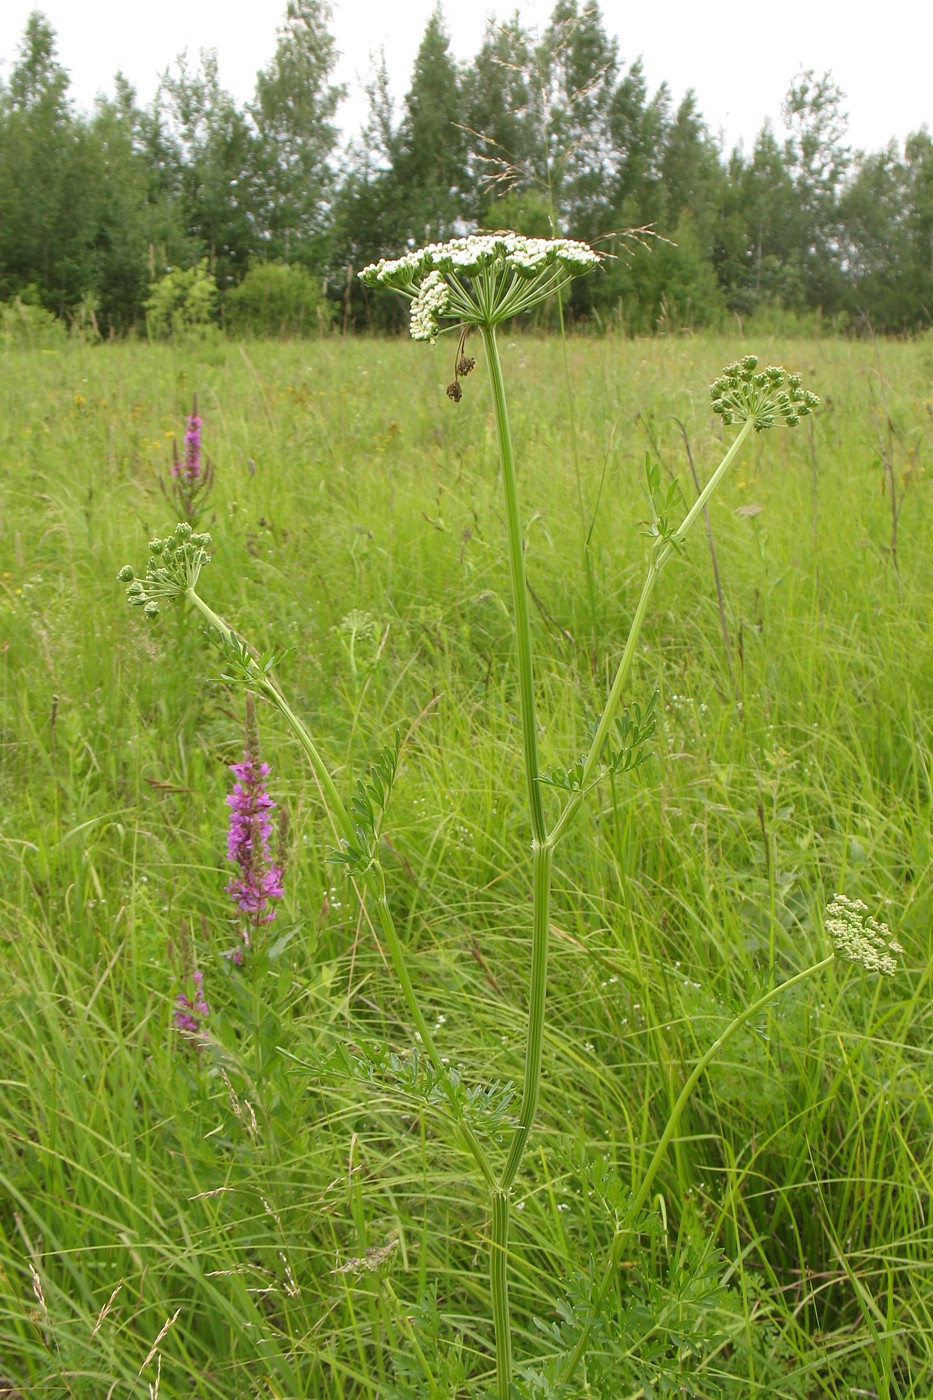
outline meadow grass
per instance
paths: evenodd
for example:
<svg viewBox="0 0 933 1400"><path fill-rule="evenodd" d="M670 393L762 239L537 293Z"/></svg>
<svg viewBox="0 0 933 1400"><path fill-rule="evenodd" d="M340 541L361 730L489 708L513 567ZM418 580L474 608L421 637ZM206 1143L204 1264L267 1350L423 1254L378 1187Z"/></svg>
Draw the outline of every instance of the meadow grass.
<svg viewBox="0 0 933 1400"><path fill-rule="evenodd" d="M229 764L241 756L243 707L194 616L129 617L114 576L177 518L164 493L171 449L196 391L215 482L205 519L218 547L199 591L258 646L293 648L279 672L347 792L399 724L407 743L385 830L390 899L438 1045L467 1078L520 1078L528 947L528 849L495 433L489 387L474 375L456 407L446 400L447 353L399 340L174 349L127 346L4 355L2 394L0 845L0 1382L23 1396L375 1397L474 1396L492 1382L483 1198L440 1116L383 1075L361 1084L339 1051L374 1041L407 1052L412 1032L378 937L329 852L336 842L294 742L266 706L258 715L272 793L291 815L286 895L264 952L240 975L223 956L237 938L224 853ZM642 1396L674 1370L698 1397L917 1397L933 1393L933 1262L930 1257L931 653L931 343L570 340L567 347L576 439L569 441L562 343L516 336L502 339L519 473L545 765L577 757L611 680L644 573L645 451L694 498L681 427L701 476L720 459L725 438L708 410L707 383L747 349L801 372L826 405L809 427L753 441L709 507L723 597L720 614L708 545L700 533L658 584L628 700L660 699L654 761L598 789L555 857L552 964L542 1100L513 1215L512 1306L519 1356L555 1349L556 1303L578 1270L600 1272L614 1232L598 1164L638 1179L689 1069L742 1005L823 955L822 910L836 889L864 899L906 947L904 971L882 985L842 966L772 1004L704 1077L653 1192L661 1226L620 1269L618 1320L632 1346L609 1391L593 1366L578 1374L578 1395ZM199 1052L171 1028L182 925L194 940L211 1010L208 1046Z"/></svg>

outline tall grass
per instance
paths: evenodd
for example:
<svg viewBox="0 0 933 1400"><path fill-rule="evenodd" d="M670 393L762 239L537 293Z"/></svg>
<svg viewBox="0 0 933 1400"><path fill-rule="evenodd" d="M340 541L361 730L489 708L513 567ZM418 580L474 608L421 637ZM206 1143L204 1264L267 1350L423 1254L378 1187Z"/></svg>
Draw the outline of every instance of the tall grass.
<svg viewBox="0 0 933 1400"><path fill-rule="evenodd" d="M114 574L176 518L161 491L195 391L216 478L207 523L221 547L201 587L262 646L292 646L282 677L314 722L346 792L398 723L409 736L387 826L391 902L440 1045L453 1064L505 1080L520 1076L524 971L512 931L528 924L520 746L491 402L479 383L456 408L444 398L446 359L407 342L329 342L303 346L121 347L5 355L2 394L0 884L0 1377L14 1394L327 1397L472 1396L492 1381L484 1268L485 1205L433 1112L387 1076L347 1079L339 1048L377 1041L406 1052L409 1032L381 944L327 853L335 841L287 732L259 712L274 795L291 813L288 889L265 954L242 976L222 957L234 940L224 849L226 765L240 757L243 698L219 681L194 617L127 622ZM720 618L708 547L699 534L659 584L640 650L633 699L660 692L656 761L603 789L557 853L545 1089L514 1218L513 1313L522 1356L549 1351L560 1281L605 1262L613 1227L596 1188L604 1156L625 1181L642 1171L688 1071L741 1005L820 955L820 910L836 888L864 899L906 946L905 972L883 987L844 971L805 985L735 1039L699 1089L656 1186L660 1230L620 1273L619 1317L632 1332L631 1364L612 1383L581 1373L578 1393L636 1397L692 1338L683 1378L701 1397L928 1397L933 1389L933 1267L930 1260L931 653L930 344L741 344L731 340L570 341L579 489L567 434L560 344L518 338L503 345L526 519L543 765L576 753L611 678L642 578L641 484L646 449L692 493L679 419L699 468L722 455L705 385L745 347L799 369L826 402L811 434L764 434L709 509L724 602ZM171 952L184 922L196 941L211 1010L209 1047L197 1054L170 1026L177 975ZM703 1303L697 1261L709 1237L722 1253ZM893 560L891 483L902 500Z"/></svg>

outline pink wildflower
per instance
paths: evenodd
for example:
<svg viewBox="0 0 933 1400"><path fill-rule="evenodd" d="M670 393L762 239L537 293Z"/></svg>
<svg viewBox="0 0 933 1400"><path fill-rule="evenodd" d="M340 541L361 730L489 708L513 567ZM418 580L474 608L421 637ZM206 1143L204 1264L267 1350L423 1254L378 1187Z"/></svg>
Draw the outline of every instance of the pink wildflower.
<svg viewBox="0 0 933 1400"><path fill-rule="evenodd" d="M209 1016L209 1010L203 991L203 973L197 970L191 975L188 986L189 995L185 992L180 992L176 998L176 1009L173 1016L173 1025L180 1031L195 1033L201 1031L201 1022Z"/></svg>
<svg viewBox="0 0 933 1400"><path fill-rule="evenodd" d="M239 874L231 879L226 888L239 910L249 916L248 923L256 928L275 919L275 911L269 903L282 897L283 866L273 861L271 853L272 815L276 807L265 786L270 770L269 765L259 760L255 712L252 696L247 696L246 744L242 762L229 765L237 781L226 801L231 810L227 846L227 858L239 866ZM248 948L250 942L248 926L243 932L243 940Z"/></svg>

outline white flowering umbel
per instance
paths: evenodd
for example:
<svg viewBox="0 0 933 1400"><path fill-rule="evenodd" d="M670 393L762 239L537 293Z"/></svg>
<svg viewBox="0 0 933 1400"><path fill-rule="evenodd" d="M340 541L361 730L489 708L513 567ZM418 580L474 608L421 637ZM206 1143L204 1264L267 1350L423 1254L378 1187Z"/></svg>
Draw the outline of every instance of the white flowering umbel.
<svg viewBox="0 0 933 1400"><path fill-rule="evenodd" d="M492 327L537 305L575 277L597 268L602 258L586 244L574 240L530 238L510 231L456 238L444 243L433 243L395 260L384 259L363 269L359 275L365 285L395 290L412 299L411 332L414 339L435 341L442 319L480 327Z"/></svg>
<svg viewBox="0 0 933 1400"><path fill-rule="evenodd" d="M836 894L827 908L825 926L833 941L837 954L850 960L862 963L867 970L893 977L898 967L896 956L904 951L900 944L892 938L890 930L885 924L877 921L869 914L867 906L861 899L852 900L842 894Z"/></svg>

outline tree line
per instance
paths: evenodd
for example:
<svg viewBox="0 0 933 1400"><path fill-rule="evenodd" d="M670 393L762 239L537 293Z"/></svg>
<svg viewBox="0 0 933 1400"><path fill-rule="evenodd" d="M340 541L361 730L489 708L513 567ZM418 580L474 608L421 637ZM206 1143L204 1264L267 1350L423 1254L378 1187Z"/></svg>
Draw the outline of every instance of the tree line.
<svg viewBox="0 0 933 1400"><path fill-rule="evenodd" d="M353 276L362 265L414 245L479 228L512 228L532 235L570 234L611 253L604 275L576 283L568 315L634 331L708 324L773 308L893 333L915 330L933 323L933 140L925 128L876 152L855 151L848 145L843 95L829 74L802 73L793 80L783 105L783 136L765 122L750 150L723 151L689 93L675 106L666 84L650 94L640 61L624 64L595 4L558 0L543 35L533 35L517 20L490 24L477 54L465 65L455 61L439 7L427 22L404 99L396 105L383 62L367 86L368 118L356 139L340 150L336 116L343 92L333 80L336 52L326 0L289 0L271 62L258 73L253 98L241 107L221 85L215 52L176 61L145 108L122 75L88 115L75 109L50 25L37 11L30 16L9 81L0 84L0 301L37 305L67 321L88 318L102 335L145 328L157 287L174 270L200 269L211 288L205 315L248 319L247 277L282 301L316 287L326 318L350 327L388 328L399 314L392 298L372 299Z"/></svg>

